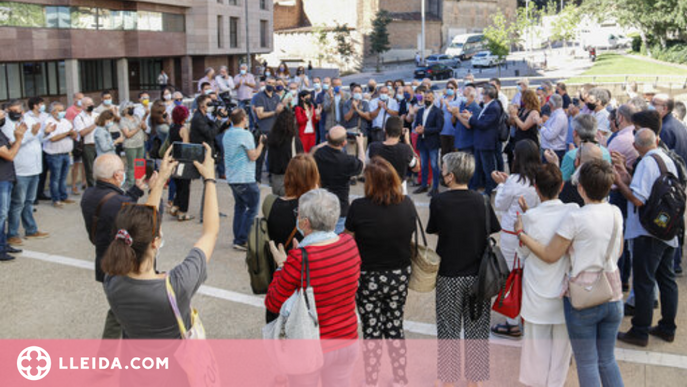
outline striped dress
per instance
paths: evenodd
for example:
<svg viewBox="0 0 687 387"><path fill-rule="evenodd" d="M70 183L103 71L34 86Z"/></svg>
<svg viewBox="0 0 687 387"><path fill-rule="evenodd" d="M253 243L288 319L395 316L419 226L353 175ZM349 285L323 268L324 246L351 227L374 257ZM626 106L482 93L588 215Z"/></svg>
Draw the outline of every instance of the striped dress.
<svg viewBox="0 0 687 387"><path fill-rule="evenodd" d="M306 246L309 260L311 282L314 292L316 306L320 324L320 339L356 340L358 336L355 298L360 274L361 261L356 243L350 235L342 234L337 242L322 246ZM267 309L274 313L279 313L281 306L294 292L300 285L302 254L298 248L290 251L282 270L276 271L269 287L265 302Z"/></svg>

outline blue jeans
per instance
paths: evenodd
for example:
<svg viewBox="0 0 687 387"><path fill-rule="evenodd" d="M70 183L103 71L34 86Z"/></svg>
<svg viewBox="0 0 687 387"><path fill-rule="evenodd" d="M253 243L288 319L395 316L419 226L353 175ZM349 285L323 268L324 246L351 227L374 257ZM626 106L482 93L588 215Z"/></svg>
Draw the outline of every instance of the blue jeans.
<svg viewBox="0 0 687 387"><path fill-rule="evenodd" d="M471 180L472 186L469 188L475 190L480 187L484 187L484 194L491 195L491 193L496 186L494 181L491 176L491 173L497 169L496 151L492 150L475 150L475 178Z"/></svg>
<svg viewBox="0 0 687 387"><path fill-rule="evenodd" d="M50 192L53 203L56 202L65 200L68 198L67 187L67 176L69 171L70 161L69 154L52 155L48 154L46 156L50 172Z"/></svg>
<svg viewBox="0 0 687 387"><path fill-rule="evenodd" d="M309 374L297 375L288 375L289 385L301 387L318 387L320 379L322 379L322 386L326 386L347 387L351 385L351 379L354 367L358 356L359 348L359 343L353 340L350 345L324 354L324 362L323 367L319 370Z"/></svg>
<svg viewBox="0 0 687 387"><path fill-rule="evenodd" d="M237 245L244 245L247 241L249 232L254 220L258 213L260 198L260 191L257 183L246 183L244 184L229 184L233 194L235 203L234 209L233 230L234 239L233 243Z"/></svg>
<svg viewBox="0 0 687 387"><path fill-rule="evenodd" d="M579 386L592 387L600 386L609 387L620 387L624 385L614 353L617 333L623 317L623 305L621 301L609 302L593 307L581 310L577 310L573 308L568 297L564 297L564 304L565 319L577 367Z"/></svg>
<svg viewBox="0 0 687 387"><path fill-rule="evenodd" d="M675 334L676 326L675 322L678 303L678 290L673 269L673 264L675 249L653 237L643 236L633 239L633 286L635 297L635 313L632 319L632 331L641 337L647 337L653 318L653 307L655 296L655 288L658 283L662 319L657 323L660 329L669 334Z"/></svg>
<svg viewBox="0 0 687 387"><path fill-rule="evenodd" d="M420 153L421 161L422 176L421 183L422 187L428 187L428 181L429 167L431 164L432 172L432 189L438 189L441 175L441 172L438 165L438 149L428 149L423 142L418 142L418 149Z"/></svg>
<svg viewBox="0 0 687 387"><path fill-rule="evenodd" d="M8 216L12 194L13 182L7 181L0 181L0 253L5 253L7 249L7 244L6 223Z"/></svg>
<svg viewBox="0 0 687 387"><path fill-rule="evenodd" d="M10 208L8 218L8 238L14 237L18 236L20 219L25 231L26 235L30 235L35 234L38 230L33 214L33 203L36 198L38 184L39 178L38 174L33 176L17 176L15 185L12 190Z"/></svg>

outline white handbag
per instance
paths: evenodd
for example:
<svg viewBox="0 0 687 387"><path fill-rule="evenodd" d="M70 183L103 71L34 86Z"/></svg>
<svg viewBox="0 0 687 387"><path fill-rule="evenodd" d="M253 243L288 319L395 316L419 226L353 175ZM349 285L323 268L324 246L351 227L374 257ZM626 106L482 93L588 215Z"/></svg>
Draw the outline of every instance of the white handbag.
<svg viewBox="0 0 687 387"><path fill-rule="evenodd" d="M263 342L270 358L275 366L283 373L295 375L311 373L321 368L324 363L323 354L320 339L319 323L317 313L313 288L311 288L308 255L305 248L300 248L302 253L301 282L300 286L289 299L285 301L281 308L278 318L265 326L263 330Z"/></svg>

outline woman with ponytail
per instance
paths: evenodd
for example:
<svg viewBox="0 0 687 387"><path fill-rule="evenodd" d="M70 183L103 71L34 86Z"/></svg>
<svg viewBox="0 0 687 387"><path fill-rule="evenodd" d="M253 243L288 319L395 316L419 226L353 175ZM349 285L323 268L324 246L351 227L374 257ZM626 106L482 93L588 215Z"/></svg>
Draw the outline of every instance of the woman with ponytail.
<svg viewBox="0 0 687 387"><path fill-rule="evenodd" d="M205 193L203 233L185 259L167 273L160 273L155 270L157 257L164 242L161 226L162 215L158 210L163 188L177 164L170 156L171 148L164 157L160 170L160 176L152 187L147 203L142 205L130 204L124 205L118 214L115 224L116 236L103 258L102 267L105 273L104 289L111 308L123 329L125 338L152 339L181 339L180 328L168 298L166 283L168 277L175 295L180 315L187 330L191 328L191 299L207 277L206 266L212 255L217 239L219 228L219 214L216 188L214 160L209 146L205 143L206 157L203 164L194 162L206 185Z"/></svg>

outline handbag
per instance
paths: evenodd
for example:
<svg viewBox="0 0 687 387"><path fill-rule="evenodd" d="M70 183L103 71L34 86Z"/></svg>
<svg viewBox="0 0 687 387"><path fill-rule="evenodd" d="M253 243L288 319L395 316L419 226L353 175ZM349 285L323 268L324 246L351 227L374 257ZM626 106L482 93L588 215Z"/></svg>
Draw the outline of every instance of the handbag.
<svg viewBox="0 0 687 387"><path fill-rule="evenodd" d="M415 241L411 243L411 274L409 282L409 288L415 291L424 293L429 292L435 289L438 272L441 258L434 250L428 247L425 232L420 218L414 205L416 220ZM421 246L418 240L418 234L422 235L423 244Z"/></svg>
<svg viewBox="0 0 687 387"><path fill-rule="evenodd" d="M206 342L192 344L188 343L183 343L174 353L175 358L184 370L191 386L215 386L219 387L221 383L219 375L218 365L210 345ZM168 275L165 278L167 295L178 324L182 339L187 340L206 340L206 334L197 310L194 308L191 309L191 328L187 331L177 304L176 296Z"/></svg>
<svg viewBox="0 0 687 387"><path fill-rule="evenodd" d="M523 271L520 259L516 253L513 267L503 287L499 293L492 307L494 311L510 318L516 318L520 313L522 301L522 287Z"/></svg>
<svg viewBox="0 0 687 387"><path fill-rule="evenodd" d="M585 271L580 272L577 277L569 279L568 288L569 298L573 308L579 310L597 306L610 301L613 297L613 290L603 268L598 273L598 277L593 283L585 283L580 281L580 277ZM612 232L605 256L604 263L610 259L615 239L618 229L618 223L617 216L614 212L614 223Z"/></svg>
<svg viewBox="0 0 687 387"><path fill-rule="evenodd" d="M319 322L316 307L314 293L310 280L310 275L308 254L305 248L300 248L302 255L300 286L289 299L285 301L281 308L278 318L265 326L262 330L266 351L273 364L283 373L294 375L311 373L320 369L324 363L323 353L320 339Z"/></svg>

